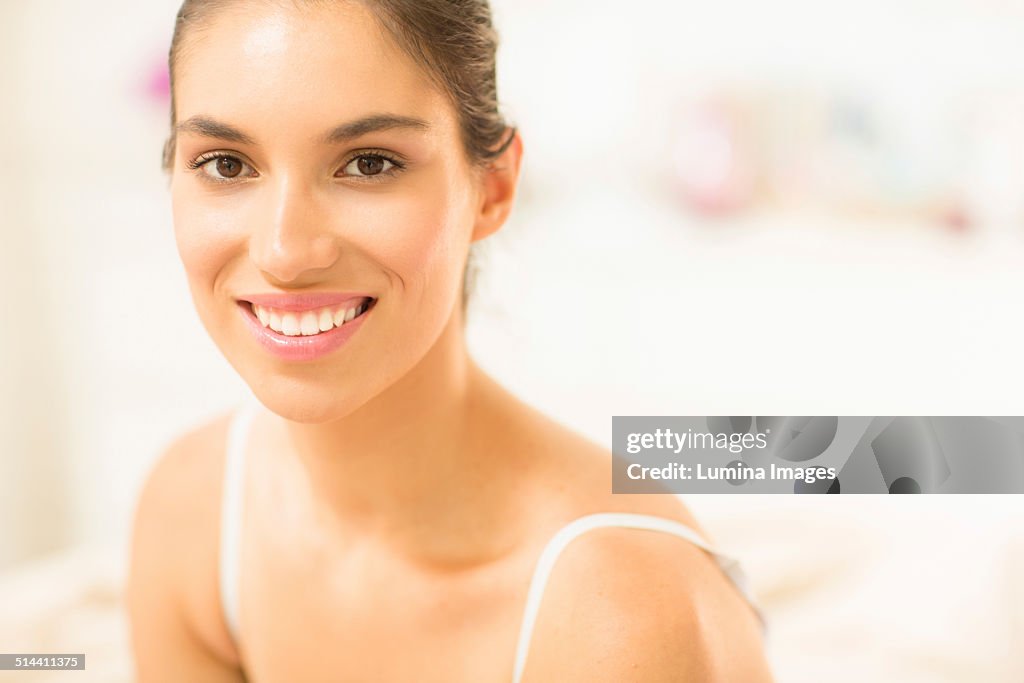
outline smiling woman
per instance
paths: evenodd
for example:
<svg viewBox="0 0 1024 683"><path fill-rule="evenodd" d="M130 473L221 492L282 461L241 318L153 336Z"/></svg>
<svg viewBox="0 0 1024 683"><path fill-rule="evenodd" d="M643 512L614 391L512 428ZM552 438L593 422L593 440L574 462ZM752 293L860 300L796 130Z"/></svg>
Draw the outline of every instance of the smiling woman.
<svg viewBox="0 0 1024 683"><path fill-rule="evenodd" d="M209 336L252 391L254 401L179 438L159 460L146 481L136 511L128 595L138 681L159 681L527 681L769 681L757 619L736 563L714 551L684 506L673 496L611 495L611 454L517 399L480 369L467 352L463 332L466 268L472 246L504 225L515 197L523 145L498 112L494 61L496 39L485 0L341 1L189 0L180 11L171 50L172 126L162 161L170 177L175 237L196 310Z"/></svg>

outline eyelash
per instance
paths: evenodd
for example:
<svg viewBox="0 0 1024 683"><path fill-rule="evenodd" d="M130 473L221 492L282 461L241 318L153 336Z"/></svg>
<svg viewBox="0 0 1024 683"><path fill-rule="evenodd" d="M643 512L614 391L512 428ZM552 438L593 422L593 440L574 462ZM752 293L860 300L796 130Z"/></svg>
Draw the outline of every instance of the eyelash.
<svg viewBox="0 0 1024 683"><path fill-rule="evenodd" d="M343 176L357 179L361 182L380 182L387 177L396 175L405 169L405 164L394 156L382 150L365 150L351 156L343 163L341 169L345 168L353 162L364 157L384 159L392 164L392 168L383 171L375 175L353 176ZM210 176L202 172L201 168L211 162L223 158L231 159L251 168L251 165L234 155L221 152L212 152L203 154L186 163L187 168L199 175L202 180L218 184L232 184L241 181L237 179L221 179Z"/></svg>

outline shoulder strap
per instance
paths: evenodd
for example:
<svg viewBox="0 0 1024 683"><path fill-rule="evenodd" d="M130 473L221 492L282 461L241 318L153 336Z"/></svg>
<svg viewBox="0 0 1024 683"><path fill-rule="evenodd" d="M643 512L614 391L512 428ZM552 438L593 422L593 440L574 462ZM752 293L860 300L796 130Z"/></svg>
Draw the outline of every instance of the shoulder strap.
<svg viewBox="0 0 1024 683"><path fill-rule="evenodd" d="M228 434L222 488L219 559L219 584L223 616L233 639L238 642L238 584L244 462L244 451L253 418L256 412L255 401L247 400L236 409L231 421Z"/></svg>
<svg viewBox="0 0 1024 683"><path fill-rule="evenodd" d="M589 530L605 527L622 527L666 532L681 537L709 553L741 592L751 605L764 626L765 621L762 613L754 601L739 563L734 559L716 551L691 528L677 521L650 515L631 513L595 513L578 518L562 527L547 543L538 560L530 583L516 650L513 679L513 683L520 683L543 593L558 556L571 541Z"/></svg>

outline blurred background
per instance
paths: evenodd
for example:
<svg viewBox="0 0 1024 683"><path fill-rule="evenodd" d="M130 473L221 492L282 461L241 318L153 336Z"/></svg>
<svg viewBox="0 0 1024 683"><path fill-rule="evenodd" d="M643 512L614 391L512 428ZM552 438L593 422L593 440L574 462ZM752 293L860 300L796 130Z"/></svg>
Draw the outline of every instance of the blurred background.
<svg viewBox="0 0 1024 683"><path fill-rule="evenodd" d="M611 415L1021 415L1024 272L1024 3L1009 0L675 1L493 0L501 36L499 95L526 142L525 169L517 208L503 232L480 245L481 277L470 309L469 340L479 362L520 396L602 443L610 443ZM238 403L247 389L210 341L195 315L173 241L168 188L158 164L169 121L166 58L178 0L0 2L0 270L4 291L0 381L0 652L87 652L90 681L129 681L127 629L119 602L132 512L140 484L160 451L179 433ZM1019 649L1024 642L1024 527L1020 496L688 497L687 501L722 546L743 560L773 624L769 649L780 681L1024 681Z"/></svg>

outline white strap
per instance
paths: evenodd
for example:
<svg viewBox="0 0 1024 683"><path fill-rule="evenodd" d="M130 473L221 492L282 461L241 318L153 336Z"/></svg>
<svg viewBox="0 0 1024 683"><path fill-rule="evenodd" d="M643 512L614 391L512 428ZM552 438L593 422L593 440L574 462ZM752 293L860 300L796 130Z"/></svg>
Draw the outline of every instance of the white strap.
<svg viewBox="0 0 1024 683"><path fill-rule="evenodd" d="M220 593L224 618L233 639L238 642L238 584L244 462L244 453L247 439L256 410L256 404L251 400L246 400L235 412L230 424L227 442L222 492L219 569Z"/></svg>
<svg viewBox="0 0 1024 683"><path fill-rule="evenodd" d="M744 576L737 561L712 549L707 542L689 527L679 522L656 516L632 513L595 513L578 518L564 526L548 541L537 562L529 588L518 640L514 666L513 683L520 683L529 649L533 629L537 618L542 595L557 558L565 547L578 536L590 530L605 527L623 527L666 532L683 538L711 554L751 604L764 624L763 617L753 601Z"/></svg>

